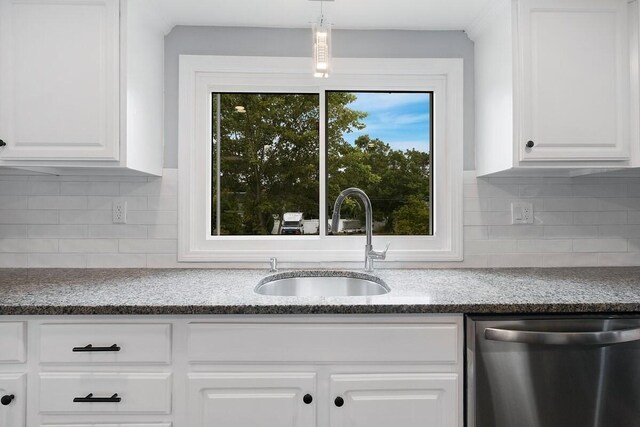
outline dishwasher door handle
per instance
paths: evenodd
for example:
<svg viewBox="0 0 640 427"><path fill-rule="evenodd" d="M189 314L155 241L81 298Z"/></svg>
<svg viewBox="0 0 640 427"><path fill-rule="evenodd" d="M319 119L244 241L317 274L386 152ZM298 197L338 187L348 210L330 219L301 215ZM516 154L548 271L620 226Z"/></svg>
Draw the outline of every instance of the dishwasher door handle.
<svg viewBox="0 0 640 427"><path fill-rule="evenodd" d="M640 328L595 332L548 332L504 329L496 328L485 328L484 333L485 339L497 341L532 344L549 345L606 345L630 342L640 340Z"/></svg>

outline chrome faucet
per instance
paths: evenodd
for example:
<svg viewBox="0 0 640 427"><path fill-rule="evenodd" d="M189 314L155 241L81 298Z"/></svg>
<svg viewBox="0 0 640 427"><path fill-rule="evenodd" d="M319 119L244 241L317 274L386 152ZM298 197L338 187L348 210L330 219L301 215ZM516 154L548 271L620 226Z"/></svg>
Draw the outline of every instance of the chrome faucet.
<svg viewBox="0 0 640 427"><path fill-rule="evenodd" d="M365 264L364 269L369 272L373 271L373 259L385 260L390 243L388 243L384 251L377 251L373 250L372 241L372 230L373 226L372 213L372 205L369 198L363 190L352 187L344 190L340 193L335 202L333 212L331 229L333 234L337 234L339 225L340 215L340 209L345 198L351 195L358 196L363 202L365 209L365 217L366 221L365 226L366 235L365 256Z"/></svg>
<svg viewBox="0 0 640 427"><path fill-rule="evenodd" d="M278 271L278 262L276 257L272 257L271 259L270 257L270 272L273 273L277 273Z"/></svg>

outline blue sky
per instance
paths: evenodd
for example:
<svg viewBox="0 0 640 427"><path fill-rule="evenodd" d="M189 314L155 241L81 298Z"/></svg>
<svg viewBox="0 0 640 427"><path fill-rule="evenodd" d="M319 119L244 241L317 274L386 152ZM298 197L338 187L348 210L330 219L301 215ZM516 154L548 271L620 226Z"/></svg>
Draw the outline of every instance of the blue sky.
<svg viewBox="0 0 640 427"><path fill-rule="evenodd" d="M348 105L349 108L370 113L364 120L366 127L361 130L343 135L346 141L352 144L359 135L369 134L371 138L377 138L387 143L394 149L404 150L413 148L425 152L429 152L429 142L430 110L429 93L374 93L356 92L358 99L354 102Z"/></svg>

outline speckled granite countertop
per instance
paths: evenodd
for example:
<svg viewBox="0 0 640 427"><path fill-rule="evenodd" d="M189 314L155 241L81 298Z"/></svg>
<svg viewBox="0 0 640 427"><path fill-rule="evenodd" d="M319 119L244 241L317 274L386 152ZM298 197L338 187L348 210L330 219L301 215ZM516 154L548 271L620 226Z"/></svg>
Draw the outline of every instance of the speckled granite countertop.
<svg viewBox="0 0 640 427"><path fill-rule="evenodd" d="M460 269L380 270L375 273L392 289L387 295L360 297L283 297L258 295L253 292L255 285L269 273L264 270L143 269L0 269L0 315L116 314L363 314L386 313L575 313L598 312L640 312L640 268L573 268L539 269L524 268L520 269Z"/></svg>

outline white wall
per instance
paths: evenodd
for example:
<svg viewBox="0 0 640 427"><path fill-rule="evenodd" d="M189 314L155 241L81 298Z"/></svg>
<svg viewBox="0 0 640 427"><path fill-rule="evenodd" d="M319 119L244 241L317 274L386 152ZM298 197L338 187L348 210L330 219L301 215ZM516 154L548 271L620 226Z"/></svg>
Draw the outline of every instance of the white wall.
<svg viewBox="0 0 640 427"><path fill-rule="evenodd" d="M176 264L177 230L177 169L166 169L164 178L118 177L70 177L11 175L0 175L0 267L194 267L194 264ZM640 178L619 177L537 178L493 178L476 180L472 172L465 172L465 259L464 263L421 264L425 267L587 266L640 265ZM510 202L523 199L534 203L535 225L510 225ZM116 198L128 201L128 225L111 224L111 206Z"/></svg>

